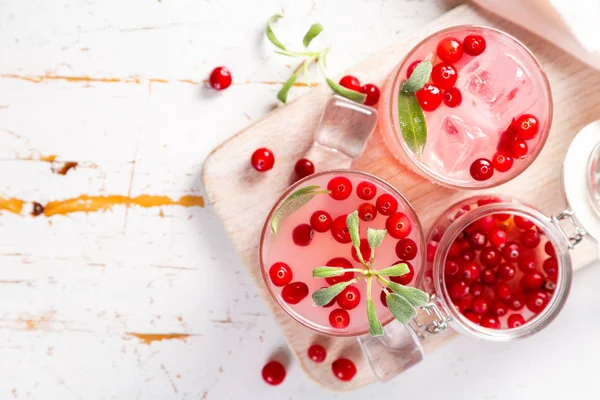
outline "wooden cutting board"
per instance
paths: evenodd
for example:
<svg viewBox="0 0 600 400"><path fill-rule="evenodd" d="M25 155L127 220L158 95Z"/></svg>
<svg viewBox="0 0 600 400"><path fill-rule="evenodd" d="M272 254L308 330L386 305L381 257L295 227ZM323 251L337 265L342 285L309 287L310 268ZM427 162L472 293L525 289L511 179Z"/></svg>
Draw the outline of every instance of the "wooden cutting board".
<svg viewBox="0 0 600 400"><path fill-rule="evenodd" d="M334 338L317 335L289 318L270 297L263 284L258 262L258 243L263 222L273 204L291 182L294 164L310 148L317 123L331 92L324 84L291 103L277 109L215 149L205 161L203 177L209 200L223 223L227 232L283 331L293 352L308 375L326 389L337 391L350 391L374 382L375 378L356 340L351 338ZM571 139L585 125L600 117L600 72L593 70L548 42L471 4L457 7L418 32L347 71L367 82L375 82L381 87L394 67L415 44L429 34L449 26L465 24L486 25L501 29L517 37L534 53L546 70L551 84L554 101L554 118L550 137L540 156L526 172L511 182L486 192L510 194L522 199L547 214L556 214L566 207L560 182L561 164ZM455 191L437 186L412 173L394 159L385 146L380 133L375 131L364 154L354 162L353 167L379 176L398 188L409 200L418 214L425 231L448 205L474 193ZM264 146L271 148L277 160L274 169L259 175L249 165L249 157L253 150ZM351 382L339 382L331 372L331 361L343 355L355 361L359 371ZM596 253L592 241L585 242L573 251L574 267L581 267L593 259ZM306 350L314 342L324 343L328 350L327 362L316 364L307 359ZM441 345L455 335L448 330L445 334L431 335L423 342L426 353Z"/></svg>

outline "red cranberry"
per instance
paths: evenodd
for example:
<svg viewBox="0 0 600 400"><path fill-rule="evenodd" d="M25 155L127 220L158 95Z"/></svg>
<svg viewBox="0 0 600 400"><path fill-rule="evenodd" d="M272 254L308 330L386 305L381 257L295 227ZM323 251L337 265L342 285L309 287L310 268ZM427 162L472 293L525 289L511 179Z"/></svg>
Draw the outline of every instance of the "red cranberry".
<svg viewBox="0 0 600 400"><path fill-rule="evenodd" d="M388 292L386 290L382 290L380 294L380 300L382 304L386 307L387 307L387 296Z"/></svg>
<svg viewBox="0 0 600 400"><path fill-rule="evenodd" d="M463 49L465 53L471 56L477 56L481 54L485 51L486 47L486 41L482 36L478 35L467 35L463 41Z"/></svg>
<svg viewBox="0 0 600 400"><path fill-rule="evenodd" d="M326 263L326 266L342 268L347 269L352 269L353 267L351 262L345 258L337 257L330 260ZM354 278L354 272L349 271L351 272L347 272L340 276L325 278L326 282L330 285L333 285L341 282L345 282L349 281Z"/></svg>
<svg viewBox="0 0 600 400"><path fill-rule="evenodd" d="M543 264L543 268L547 275L551 278L557 278L558 276L558 262L556 258L555 257L551 257L547 259L546 259Z"/></svg>
<svg viewBox="0 0 600 400"><path fill-rule="evenodd" d="M454 63L458 62L461 58L463 53L463 47L461 43L458 39L451 37L446 37L439 42L436 49L437 54L441 60L447 63Z"/></svg>
<svg viewBox="0 0 600 400"><path fill-rule="evenodd" d="M408 236L412 229L412 225L407 215L401 212L397 212L387 218L386 223L386 227L388 234L394 238L398 239L402 239Z"/></svg>
<svg viewBox="0 0 600 400"><path fill-rule="evenodd" d="M512 263L517 262L518 259L521 254L521 250L519 245L518 244L513 242L509 242L503 249L503 256L506 261Z"/></svg>
<svg viewBox="0 0 600 400"><path fill-rule="evenodd" d="M460 242L454 241L456 242L453 242L448 251L448 257L452 258L456 258L459 257L464 247L464 244Z"/></svg>
<svg viewBox="0 0 600 400"><path fill-rule="evenodd" d="M452 88L455 84L458 77L457 69L451 64L443 63L439 63L433 67L431 74L431 78L434 84L439 88L445 90Z"/></svg>
<svg viewBox="0 0 600 400"><path fill-rule="evenodd" d="M483 293L483 289L484 291L482 284L478 282L474 282L470 285L469 292L470 294L475 297L481 296Z"/></svg>
<svg viewBox="0 0 600 400"><path fill-rule="evenodd" d="M510 286L505 282L500 281L496 283L494 290L494 292L498 298L502 300L507 301L511 298L512 293L511 292Z"/></svg>
<svg viewBox="0 0 600 400"><path fill-rule="evenodd" d="M396 283L403 285L409 285L412 281L414 277L415 272L414 268L410 262L401 260L397 260L394 264L391 265L396 265L400 263L405 263L410 271L404 275L401 276L389 277L390 280Z"/></svg>
<svg viewBox="0 0 600 400"><path fill-rule="evenodd" d="M473 299L472 306L473 311L478 314L483 314L487 313L490 307L490 301L486 298L482 296L480 296Z"/></svg>
<svg viewBox="0 0 600 400"><path fill-rule="evenodd" d="M454 216L454 220L458 220L457 219L471 211L471 210L470 206L466 205L464 206L463 206L458 210Z"/></svg>
<svg viewBox="0 0 600 400"><path fill-rule="evenodd" d="M344 381L350 381L355 375L357 371L355 364L351 361L344 358L335 360L332 364L332 369L333 373L339 380Z"/></svg>
<svg viewBox="0 0 600 400"><path fill-rule="evenodd" d="M507 221L511 216L511 214L503 213L496 213L498 214L494 214L493 216L496 221L503 222Z"/></svg>
<svg viewBox="0 0 600 400"><path fill-rule="evenodd" d="M533 227L534 223L525 218L515 215L514 218L514 222L516 227L523 230L527 230Z"/></svg>
<svg viewBox="0 0 600 400"><path fill-rule="evenodd" d="M480 319L479 315L471 311L466 311L463 315L469 320L474 323L479 325Z"/></svg>
<svg viewBox="0 0 600 400"><path fill-rule="evenodd" d="M544 310L547 305L549 300L549 296L546 293L539 291L529 294L526 298L526 305L528 309L537 314Z"/></svg>
<svg viewBox="0 0 600 400"><path fill-rule="evenodd" d="M275 160L273 153L269 149L265 148L259 148L252 154L251 159L251 164L255 170L260 172L264 172L269 170L273 168Z"/></svg>
<svg viewBox="0 0 600 400"><path fill-rule="evenodd" d="M528 152L528 147L527 143L523 140L518 139L512 142L510 148L510 152L511 156L515 159L524 159Z"/></svg>
<svg viewBox="0 0 600 400"><path fill-rule="evenodd" d="M284 286L282 290L281 295L284 301L289 304L297 304L307 296L309 291L308 287L305 283L301 282L293 282Z"/></svg>
<svg viewBox="0 0 600 400"><path fill-rule="evenodd" d="M486 270L485 268L481 274L481 281L485 284L489 286L494 286L497 281L497 276L496 272L492 269L491 268L487 268Z"/></svg>
<svg viewBox="0 0 600 400"><path fill-rule="evenodd" d="M536 264L535 259L534 257L530 255L524 254L525 255L521 255L518 259L518 263L519 269L525 273L530 272L536 270Z"/></svg>
<svg viewBox="0 0 600 400"><path fill-rule="evenodd" d="M331 197L336 200L345 200L351 195L352 191L352 184L348 178L339 176L334 178L329 181L327 188L330 192Z"/></svg>
<svg viewBox="0 0 600 400"><path fill-rule="evenodd" d="M459 107L462 102L462 94L461 92L458 88L454 87L444 91L443 96L443 101L445 105L451 108Z"/></svg>
<svg viewBox="0 0 600 400"><path fill-rule="evenodd" d="M337 302L340 307L346 310L350 310L356 308L360 301L361 297L359 289L355 285L350 285L343 290L337 297Z"/></svg>
<svg viewBox="0 0 600 400"><path fill-rule="evenodd" d="M388 216L393 214L397 211L398 207L398 202L391 194L385 193L378 197L376 201L376 205L378 212L384 215Z"/></svg>
<svg viewBox="0 0 600 400"><path fill-rule="evenodd" d="M293 278L293 274L291 268L286 264L282 262L276 262L270 267L269 271L269 275L272 282L275 286L281 287L286 285L291 282Z"/></svg>
<svg viewBox="0 0 600 400"><path fill-rule="evenodd" d="M501 317L505 315L508 311L508 306L503 301L499 300L495 300L492 304L491 309L491 313L497 316L497 317Z"/></svg>
<svg viewBox="0 0 600 400"><path fill-rule="evenodd" d="M449 277L454 276L459 272L459 265L456 261L452 260L446 260L444 270L445 275Z"/></svg>
<svg viewBox="0 0 600 400"><path fill-rule="evenodd" d="M469 293L469 287L465 282L465 281L460 280L462 281L455 281L450 284L448 288L449 295L453 300L457 300L465 296Z"/></svg>
<svg viewBox="0 0 600 400"><path fill-rule="evenodd" d="M469 248L466 248L462 250L460 255L460 259L463 263L464 264L469 263L475 260L476 256L476 255L475 251Z"/></svg>
<svg viewBox="0 0 600 400"><path fill-rule="evenodd" d="M478 200L477 201L477 205L480 207L490 204L499 203L503 201L500 198L496 197L486 197Z"/></svg>
<svg viewBox="0 0 600 400"><path fill-rule="evenodd" d="M454 304L461 314L462 313L472 310L471 309L472 303L472 299L468 296L460 299L455 302Z"/></svg>
<svg viewBox="0 0 600 400"><path fill-rule="evenodd" d="M424 111L433 111L438 108L442 101L442 94L439 88L431 84L426 84L424 87L415 93L417 99L421 106Z"/></svg>
<svg viewBox="0 0 600 400"><path fill-rule="evenodd" d="M538 121L536 117L530 114L524 114L517 118L516 122L517 126L518 136L523 140L530 140L534 138L537 134L539 130L539 125Z"/></svg>
<svg viewBox="0 0 600 400"><path fill-rule="evenodd" d="M497 151L499 152L495 153L492 159L492 162L494 169L500 172L507 172L513 165L514 161L510 155L502 151Z"/></svg>
<svg viewBox="0 0 600 400"><path fill-rule="evenodd" d="M547 254L552 257L556 255L556 251L555 251L554 247L550 241L546 242L545 246L544 246L546 254Z"/></svg>
<svg viewBox="0 0 600 400"><path fill-rule="evenodd" d="M313 163L310 160L302 158L302 159L298 160L295 165L295 170L297 178L297 179L301 179L307 176L311 175L315 172L315 168Z"/></svg>
<svg viewBox="0 0 600 400"><path fill-rule="evenodd" d="M377 188L376 187L373 183L365 181L362 181L358 184L357 189L357 193L358 197L364 200L370 200L374 198L377 192Z"/></svg>
<svg viewBox="0 0 600 400"><path fill-rule="evenodd" d="M537 290L541 288L544 282L543 276L539 272L533 271L535 272L529 272L522 277L520 283L524 290Z"/></svg>
<svg viewBox="0 0 600 400"><path fill-rule="evenodd" d="M471 164L470 169L470 173L473 178L478 181L484 181L489 179L493 176L494 168L492 164L489 160L482 158L476 160Z"/></svg>
<svg viewBox="0 0 600 400"><path fill-rule="evenodd" d="M312 227L308 224L302 224L295 227L292 233L293 242L298 246L308 246L312 241L314 234Z"/></svg>
<svg viewBox="0 0 600 400"><path fill-rule="evenodd" d="M357 208L359 218L363 220L364 221L370 221L376 218L377 214L377 209L373 204L369 203L363 203Z"/></svg>
<svg viewBox="0 0 600 400"><path fill-rule="evenodd" d="M501 229L499 228L493 228L488 234L488 236L490 244L491 244L497 248L502 248L506 245L507 241L507 233Z"/></svg>
<svg viewBox="0 0 600 400"><path fill-rule="evenodd" d="M499 329L500 327L500 323L497 317L488 314L482 317L481 316L480 324L481 326L492 329Z"/></svg>
<svg viewBox="0 0 600 400"><path fill-rule="evenodd" d="M500 263L502 256L500 251L493 247L488 247L481 251L479 258L482 265L486 267L491 268L498 266Z"/></svg>
<svg viewBox="0 0 600 400"><path fill-rule="evenodd" d="M515 267L509 264L501 264L498 269L498 278L502 280L510 281L512 279L516 276L516 271Z"/></svg>
<svg viewBox="0 0 600 400"><path fill-rule="evenodd" d="M326 357L327 353L325 348L321 345L317 344L312 344L314 345L310 346L307 352L308 357L314 362L316 363L320 363L324 361Z"/></svg>
<svg viewBox="0 0 600 400"><path fill-rule="evenodd" d="M426 258L428 262L433 262L436 254L439 243L435 241L430 241L432 242L427 243L426 250Z"/></svg>
<svg viewBox="0 0 600 400"><path fill-rule="evenodd" d="M367 95L364 104L370 106L377 104L379 100L380 96L380 91L378 87L375 85L370 83L364 85L360 88L360 92Z"/></svg>
<svg viewBox="0 0 600 400"><path fill-rule="evenodd" d="M479 279L481 272L480 268L478 264L474 262L468 262L460 267L459 272L459 278L468 281L466 282L471 282Z"/></svg>
<svg viewBox="0 0 600 400"><path fill-rule="evenodd" d="M508 304L511 310L518 311L524 308L525 304L525 299L522 293L514 293L508 301Z"/></svg>
<svg viewBox="0 0 600 400"><path fill-rule="evenodd" d="M487 238L485 234L483 232L475 230L469 233L468 241L472 249L479 250L484 249L487 243Z"/></svg>
<svg viewBox="0 0 600 400"><path fill-rule="evenodd" d="M509 329L517 328L525 324L525 320L521 314L511 314L513 315L509 316L507 321Z"/></svg>
<svg viewBox="0 0 600 400"><path fill-rule="evenodd" d="M323 233L329 230L332 224L332 219L330 214L322 210L318 210L311 215L310 222L311 227L317 232Z"/></svg>
<svg viewBox="0 0 600 400"><path fill-rule="evenodd" d="M231 85L232 81L232 77L229 69L223 66L221 66L213 69L210 75L209 82L212 88L216 90L223 90L227 88Z"/></svg>
<svg viewBox="0 0 600 400"><path fill-rule="evenodd" d="M407 80L412 74L412 73L417 66L422 60L415 60L408 66L407 71Z"/></svg>
<svg viewBox="0 0 600 400"><path fill-rule="evenodd" d="M369 261L371 254L371 249L370 247L367 239L360 239L360 251L364 261L367 262ZM360 260L357 253L355 248L353 246L351 249L352 257L358 262L360 262Z"/></svg>
<svg viewBox="0 0 600 400"><path fill-rule="evenodd" d="M470 226L474 229L477 229L487 233L491 231L492 229L496 227L496 222L493 216L491 215L486 215L478 220Z"/></svg>
<svg viewBox="0 0 600 400"><path fill-rule="evenodd" d="M351 75L347 75L347 76L342 77L339 82L340 85L348 89L358 92L360 92L361 87L360 82L357 78Z"/></svg>
<svg viewBox="0 0 600 400"><path fill-rule="evenodd" d="M350 243L351 239L349 231L346 222L347 215L342 215L334 219L331 225L331 233L333 237L337 242L345 244L346 243Z"/></svg>
<svg viewBox="0 0 600 400"><path fill-rule="evenodd" d="M523 234L521 238L521 243L526 247L531 248L535 248L540 244L541 238L539 232L538 232L534 230L528 230L523 233Z"/></svg>
<svg viewBox="0 0 600 400"><path fill-rule="evenodd" d="M553 292L556 288L556 285L555 278L549 278L545 280L542 286L545 291L549 292Z"/></svg>
<svg viewBox="0 0 600 400"><path fill-rule="evenodd" d="M262 370L262 376L265 382L271 385L277 385L283 382L286 375L285 367L280 363L276 361L271 361L264 366Z"/></svg>
<svg viewBox="0 0 600 400"><path fill-rule="evenodd" d="M329 322L332 327L338 329L343 329L349 326L350 320L350 316L347 310L341 309L336 309L331 311L329 315Z"/></svg>
<svg viewBox="0 0 600 400"><path fill-rule="evenodd" d="M407 260L412 260L416 257L417 253L417 245L411 238L406 238L401 240L397 243L395 248L396 254L400 259Z"/></svg>

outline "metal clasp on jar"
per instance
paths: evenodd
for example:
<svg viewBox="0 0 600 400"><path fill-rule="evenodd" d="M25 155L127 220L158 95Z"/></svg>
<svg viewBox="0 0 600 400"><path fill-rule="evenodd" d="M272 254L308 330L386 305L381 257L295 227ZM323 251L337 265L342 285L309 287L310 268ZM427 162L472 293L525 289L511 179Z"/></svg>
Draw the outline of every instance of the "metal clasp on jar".
<svg viewBox="0 0 600 400"><path fill-rule="evenodd" d="M558 229L562 234L569 245L569 248L572 249L579 243L582 241L586 233L585 229L578 223L574 216L574 212L570 210L565 210L556 216L552 216L551 219L552 222ZM561 221L569 221L571 225L571 229L572 233L568 233L560 224Z"/></svg>
<svg viewBox="0 0 600 400"><path fill-rule="evenodd" d="M445 331L448 327L452 319L441 304L435 294L432 294L428 303L421 307L427 314L429 316L426 321L421 322L422 318L418 316L413 319L410 324L413 329L421 338L425 338L427 333L431 333L436 334Z"/></svg>

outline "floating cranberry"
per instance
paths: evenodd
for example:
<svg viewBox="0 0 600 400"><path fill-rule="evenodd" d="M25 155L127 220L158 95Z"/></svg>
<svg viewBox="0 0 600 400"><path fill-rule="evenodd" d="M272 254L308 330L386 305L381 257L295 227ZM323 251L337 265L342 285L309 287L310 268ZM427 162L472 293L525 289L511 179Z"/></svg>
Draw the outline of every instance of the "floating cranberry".
<svg viewBox="0 0 600 400"><path fill-rule="evenodd" d="M337 297L337 303L342 309L349 310L353 309L357 307L360 301L361 297L360 291L355 285L350 285L343 290Z"/></svg>
<svg viewBox="0 0 600 400"><path fill-rule="evenodd" d="M350 381L355 375L357 371L355 364L351 361L344 358L335 360L332 364L332 372L339 380L344 381Z"/></svg>
<svg viewBox="0 0 600 400"><path fill-rule="evenodd" d="M380 300L382 304L386 307L387 307L387 295L388 293L385 289L381 291L380 296Z"/></svg>
<svg viewBox="0 0 600 400"><path fill-rule="evenodd" d="M339 82L340 85L348 89L355 91L360 92L361 87L360 82L357 78L351 75L347 75L347 76L342 77Z"/></svg>
<svg viewBox="0 0 600 400"><path fill-rule="evenodd" d="M449 277L455 276L459 271L459 265L456 261L452 260L446 260L444 270L445 275Z"/></svg>
<svg viewBox="0 0 600 400"><path fill-rule="evenodd" d="M364 261L367 262L369 261L371 254L371 249L367 239L360 239L360 251ZM353 246L351 249L352 257L358 262L360 262L360 260L357 253L355 248Z"/></svg>
<svg viewBox="0 0 600 400"><path fill-rule="evenodd" d="M486 47L486 41L482 36L478 35L469 35L464 38L463 43L463 49L465 53L471 56L477 56L481 54L485 51Z"/></svg>
<svg viewBox="0 0 600 400"><path fill-rule="evenodd" d="M525 299L523 294L521 293L515 293L509 298L508 303L510 309L515 311L519 311L524 308L525 304Z"/></svg>
<svg viewBox="0 0 600 400"><path fill-rule="evenodd" d="M352 263L348 259L340 257L337 257L330 260L326 263L326 266L333 267L348 269L352 269L353 267ZM345 282L349 281L354 278L354 272L349 271L339 276L324 278L329 285L333 285L341 282Z"/></svg>
<svg viewBox="0 0 600 400"><path fill-rule="evenodd" d="M345 200L351 195L352 191L352 184L348 178L339 176L331 179L328 184L327 188L330 192L331 197L336 200Z"/></svg>
<svg viewBox="0 0 600 400"><path fill-rule="evenodd" d="M357 189L357 193L358 197L364 200L370 200L374 198L377 192L377 188L376 187L373 183L365 181L362 181L358 184Z"/></svg>
<svg viewBox="0 0 600 400"><path fill-rule="evenodd" d="M458 62L461 58L463 53L463 47L461 43L458 39L451 37L446 37L439 42L436 49L437 54L441 60L447 63L454 63Z"/></svg>
<svg viewBox="0 0 600 400"><path fill-rule="evenodd" d="M535 248L540 244L541 238L539 232L535 230L528 230L523 233L523 234L521 238L521 243L526 247L531 248Z"/></svg>
<svg viewBox="0 0 600 400"><path fill-rule="evenodd" d="M528 152L528 147L527 143L523 140L518 139L518 140L513 141L510 146L510 152L511 156L515 159L524 159Z"/></svg>
<svg viewBox="0 0 600 400"><path fill-rule="evenodd" d="M377 214L377 209L373 204L369 203L364 203L359 206L357 210L359 218L363 220L364 221L371 221L376 218Z"/></svg>
<svg viewBox="0 0 600 400"><path fill-rule="evenodd" d="M469 291L470 294L475 297L481 296L483 293L484 288L483 287L481 283L477 282L473 282L470 286Z"/></svg>
<svg viewBox="0 0 600 400"><path fill-rule="evenodd" d="M407 71L407 80L412 74L412 73L417 66L422 60L415 60L408 66Z"/></svg>
<svg viewBox="0 0 600 400"><path fill-rule="evenodd" d="M538 134L539 128L539 123L536 117L530 114L524 114L517 118L516 122L517 126L518 135L521 139L526 140L530 140L534 138Z"/></svg>
<svg viewBox="0 0 600 400"><path fill-rule="evenodd" d="M481 326L492 329L499 329L500 327L500 323L497 317L488 314L481 317L480 324Z"/></svg>
<svg viewBox="0 0 600 400"><path fill-rule="evenodd" d="M533 227L534 223L525 218L521 217L522 216L515 215L514 218L514 222L516 227L523 230L527 230Z"/></svg>
<svg viewBox="0 0 600 400"><path fill-rule="evenodd" d="M499 279L508 281L515 277L516 275L516 269L514 266L505 263L500 265L497 272L498 276Z"/></svg>
<svg viewBox="0 0 600 400"><path fill-rule="evenodd" d="M293 242L298 246L308 246L312 241L314 234L313 228L308 224L302 224L295 227L292 233Z"/></svg>
<svg viewBox="0 0 600 400"><path fill-rule="evenodd" d="M227 88L231 85L232 81L232 77L229 69L223 66L221 66L213 69L211 73L209 78L209 82L212 88L216 90L223 90Z"/></svg>
<svg viewBox="0 0 600 400"><path fill-rule="evenodd" d="M296 176L298 180L308 176L314 174L315 170L315 166L314 165L310 160L303 158L299 160L298 160L295 165L295 170Z"/></svg>
<svg viewBox="0 0 600 400"><path fill-rule="evenodd" d="M394 238L398 239L402 239L408 236L412 229L412 225L407 215L401 212L397 212L387 218L386 223L386 227L388 234Z"/></svg>
<svg viewBox="0 0 600 400"><path fill-rule="evenodd" d="M492 269L491 268L487 268L486 270L485 268L481 274L481 281L485 284L489 286L493 286L497 281L497 276L496 272Z"/></svg>
<svg viewBox="0 0 600 400"><path fill-rule="evenodd" d="M286 375L285 367L279 362L275 361L271 361L264 366L262 370L262 374L263 380L267 383L271 385L277 385L282 383Z"/></svg>
<svg viewBox="0 0 600 400"><path fill-rule="evenodd" d="M512 314L512 315L508 317L507 324L510 329L517 328L525 324L525 320L521 314Z"/></svg>
<svg viewBox="0 0 600 400"><path fill-rule="evenodd" d="M488 233L488 237L490 244L491 244L497 248L501 249L502 248L506 245L508 238L507 233L503 230L499 228L494 228Z"/></svg>
<svg viewBox="0 0 600 400"><path fill-rule="evenodd" d="M544 247L546 254L547 254L552 257L555 256L556 256L556 252L554 248L554 247L550 241L547 241Z"/></svg>
<svg viewBox="0 0 600 400"><path fill-rule="evenodd" d="M497 282L494 289L494 292L498 298L502 300L507 301L511 298L512 295L510 287L506 282Z"/></svg>
<svg viewBox="0 0 600 400"><path fill-rule="evenodd" d="M491 268L498 266L501 263L502 255L500 251L493 247L488 247L481 251L479 258L482 265L486 267Z"/></svg>
<svg viewBox="0 0 600 400"><path fill-rule="evenodd" d="M403 285L409 285L412 281L414 277L415 272L414 268L410 262L401 260L397 260L394 264L391 265L396 265L402 263L406 264L409 270L409 272L401 276L399 276L389 277L390 280L396 283Z"/></svg>
<svg viewBox="0 0 600 400"><path fill-rule="evenodd" d="M264 172L269 170L273 168L275 160L273 153L269 149L265 148L260 148L255 150L251 157L251 164L255 170L260 172Z"/></svg>
<svg viewBox="0 0 600 400"><path fill-rule="evenodd" d="M544 282L544 278L539 272L533 271L534 272L529 272L522 277L520 283L524 290L537 290L541 288Z"/></svg>
<svg viewBox="0 0 600 400"><path fill-rule="evenodd" d="M546 293L539 291L529 294L526 298L526 305L528 309L537 314L544 310L549 301L549 297Z"/></svg>
<svg viewBox="0 0 600 400"><path fill-rule="evenodd" d="M474 298L472 304L472 308L474 312L481 315L487 313L490 308L490 300L482 296L478 297Z"/></svg>
<svg viewBox="0 0 600 400"><path fill-rule="evenodd" d="M331 311L329 315L329 322L332 327L338 329L343 329L349 326L350 320L350 316L347 310L341 309L336 309Z"/></svg>
<svg viewBox="0 0 600 400"><path fill-rule="evenodd" d="M469 245L470 245L472 249L479 250L484 249L487 243L487 239L486 235L482 232L477 230L470 232L468 238Z"/></svg>
<svg viewBox="0 0 600 400"><path fill-rule="evenodd" d="M426 84L424 87L415 93L417 99L421 106L424 111L433 111L439 107L442 101L442 93L439 88L431 84Z"/></svg>
<svg viewBox="0 0 600 400"><path fill-rule="evenodd" d="M291 304L297 304L307 296L309 291L308 287L305 283L301 282L293 282L284 286L281 293L282 298L286 303Z"/></svg>
<svg viewBox="0 0 600 400"><path fill-rule="evenodd" d="M286 264L282 262L276 262L270 267L269 271L269 275L272 282L275 286L281 287L286 285L291 282L293 278L293 274L291 268Z"/></svg>
<svg viewBox="0 0 600 400"><path fill-rule="evenodd" d="M530 272L536 270L536 264L535 259L533 256L526 254L522 254L518 259L518 265L519 269L525 273Z"/></svg>
<svg viewBox="0 0 600 400"><path fill-rule="evenodd" d="M471 164L470 169L470 173L473 178L478 181L484 181L489 179L493 176L494 168L492 164L489 160L482 158L476 160Z"/></svg>
<svg viewBox="0 0 600 400"><path fill-rule="evenodd" d="M346 243L350 243L351 239L349 231L346 222L347 215L342 215L334 219L331 225L331 233L333 237L337 242L345 244Z"/></svg>
<svg viewBox="0 0 600 400"><path fill-rule="evenodd" d="M497 171L502 172L506 172L512 168L514 161L510 155L502 151L497 151L492 158L492 162L493 166Z"/></svg>
<svg viewBox="0 0 600 400"><path fill-rule="evenodd" d="M466 311L463 315L469 320L474 323L477 324L479 324L480 320L480 316L478 315L474 312L470 311Z"/></svg>
<svg viewBox="0 0 600 400"><path fill-rule="evenodd" d="M439 243L435 241L430 241L432 242L427 243L426 250L426 260L429 262L433 262L436 254Z"/></svg>
<svg viewBox="0 0 600 400"><path fill-rule="evenodd" d="M431 73L431 78L434 84L440 89L445 90L452 88L455 84L458 77L457 69L451 64L445 63L439 63L434 66Z"/></svg>
<svg viewBox="0 0 600 400"><path fill-rule="evenodd" d="M318 210L311 215L310 222L311 227L317 232L323 233L329 230L332 224L332 219L330 214L322 210Z"/></svg>
<svg viewBox="0 0 600 400"><path fill-rule="evenodd" d="M312 344L314 345L310 346L307 352L308 357L314 362L316 363L320 363L324 361L326 357L327 353L325 348L321 345L317 344Z"/></svg>
<svg viewBox="0 0 600 400"><path fill-rule="evenodd" d="M471 225L472 229L477 229L487 233L488 232L489 232L496 227L496 223L495 218L491 215L487 215L479 219L473 224Z"/></svg>
<svg viewBox="0 0 600 400"><path fill-rule="evenodd" d="M457 300L465 296L469 293L469 286L465 283L466 282L461 280L459 281L455 281L450 284L448 288L449 295L453 300Z"/></svg>
<svg viewBox="0 0 600 400"><path fill-rule="evenodd" d="M513 242L509 242L503 249L503 257L507 262L511 262L512 263L517 262L521 254L521 249L520 247L517 243Z"/></svg>
<svg viewBox="0 0 600 400"><path fill-rule="evenodd" d="M468 262L460 267L458 275L460 279L463 279L468 282L472 282L478 279L481 274L481 270L479 266L476 262Z"/></svg>
<svg viewBox="0 0 600 400"><path fill-rule="evenodd" d="M543 268L547 275L551 278L557 278L558 276L558 262L556 258L555 257L551 257L547 259L546 259L543 264Z"/></svg>
<svg viewBox="0 0 600 400"><path fill-rule="evenodd" d="M443 101L445 105L451 108L459 107L462 102L462 94L461 92L458 88L454 87L444 91L443 96Z"/></svg>
<svg viewBox="0 0 600 400"><path fill-rule="evenodd" d="M385 193L378 197L376 201L376 205L378 212L384 215L388 216L393 214L397 211L398 207L398 202L391 194Z"/></svg>
<svg viewBox="0 0 600 400"><path fill-rule="evenodd" d="M499 300L496 300L492 303L491 308L491 313L497 316L497 317L501 317L505 315L508 311L508 306L503 301Z"/></svg>
<svg viewBox="0 0 600 400"><path fill-rule="evenodd" d="M364 104L370 106L377 104L379 100L380 96L380 91L378 87L375 85L370 83L364 85L360 88L360 92L367 95Z"/></svg>
<svg viewBox="0 0 600 400"><path fill-rule="evenodd" d="M469 248L466 248L461 251L460 258L463 264L469 263L474 261L476 257L476 255L475 251Z"/></svg>
<svg viewBox="0 0 600 400"><path fill-rule="evenodd" d="M417 245L412 239L408 238L404 238L397 243L395 248L396 254L400 259L407 260L412 260L416 257L417 253Z"/></svg>

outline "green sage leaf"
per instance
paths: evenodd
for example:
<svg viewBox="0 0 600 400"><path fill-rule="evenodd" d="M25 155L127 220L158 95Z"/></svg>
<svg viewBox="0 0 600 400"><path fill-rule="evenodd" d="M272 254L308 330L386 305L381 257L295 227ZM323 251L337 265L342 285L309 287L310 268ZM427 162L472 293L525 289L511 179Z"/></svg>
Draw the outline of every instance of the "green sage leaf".
<svg viewBox="0 0 600 400"><path fill-rule="evenodd" d="M431 60L423 60L416 66L408 80L402 86L401 90L405 92L414 93L423 88L425 84L429 81L431 74L433 64Z"/></svg>
<svg viewBox="0 0 600 400"><path fill-rule="evenodd" d="M330 78L326 77L326 81L330 88L336 93L350 100L363 104L366 98L366 95L362 93L348 89L342 86L335 82Z"/></svg>
<svg viewBox="0 0 600 400"><path fill-rule="evenodd" d="M382 336L384 333L382 325L378 318L376 313L374 304L372 299L367 299L367 314L369 325L369 334L374 337L378 336Z"/></svg>
<svg viewBox="0 0 600 400"><path fill-rule="evenodd" d="M423 306L427 304L429 300L429 295L426 293L418 289L413 287L409 287L393 282L389 282L388 287L395 293L407 300L413 307Z"/></svg>
<svg viewBox="0 0 600 400"><path fill-rule="evenodd" d="M283 16L279 14L275 14L268 19L266 29L266 35L272 44L279 48L283 50L287 50L285 46L278 40L273 31L271 25L272 24L279 20Z"/></svg>
<svg viewBox="0 0 600 400"><path fill-rule="evenodd" d="M308 47L313 39L320 34L323 29L322 25L317 23L312 25L311 26L308 31L305 35L303 39L303 44L305 48L309 48Z"/></svg>
<svg viewBox="0 0 600 400"><path fill-rule="evenodd" d="M343 268L337 267L319 267L314 269L313 268L312 275L313 277L318 278L323 278L339 276L344 274L347 270Z"/></svg>
<svg viewBox="0 0 600 400"><path fill-rule="evenodd" d="M387 233L386 229L380 230L369 228L367 228L367 238L369 245L372 250L374 250L381 244L385 237Z"/></svg>
<svg viewBox="0 0 600 400"><path fill-rule="evenodd" d="M425 118L423 112L415 94L400 91L398 97L398 118L404 140L410 149L420 158L426 143L427 135L427 130Z"/></svg>
<svg viewBox="0 0 600 400"><path fill-rule="evenodd" d="M277 94L277 99L281 101L282 103L286 103L287 101L287 97L289 90L290 90L297 79L297 72L296 72L285 82L283 86Z"/></svg>
<svg viewBox="0 0 600 400"><path fill-rule="evenodd" d="M333 285L329 287L320 289L314 292L312 296L314 303L318 306L322 306L326 305L330 302L349 285L354 283L358 280L353 279L346 282L341 282Z"/></svg>
<svg viewBox="0 0 600 400"><path fill-rule="evenodd" d="M276 235L282 222L291 214L299 209L311 200L317 194L322 193L326 193L326 191L317 191L321 186L311 185L297 190L290 195L274 213L271 222L271 230L273 235Z"/></svg>
<svg viewBox="0 0 600 400"><path fill-rule="evenodd" d="M377 271L377 274L381 276L394 276L392 277L401 276L406 274L410 271L406 263L400 263L384 269Z"/></svg>
<svg viewBox="0 0 600 400"><path fill-rule="evenodd" d="M349 230L349 233L354 247L360 254L360 247L359 224L358 213L359 212L355 211L347 216L346 220L346 224Z"/></svg>
<svg viewBox="0 0 600 400"><path fill-rule="evenodd" d="M404 324L408 323L410 320L416 316L416 311L412 305L405 299L399 295L395 293L390 293L386 297L388 308L394 317L400 322Z"/></svg>

